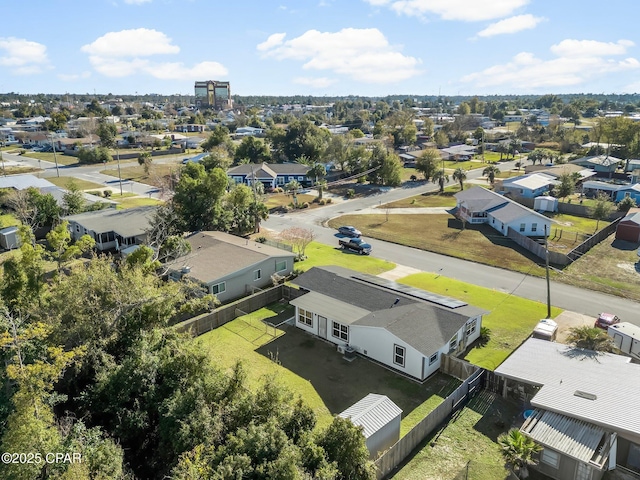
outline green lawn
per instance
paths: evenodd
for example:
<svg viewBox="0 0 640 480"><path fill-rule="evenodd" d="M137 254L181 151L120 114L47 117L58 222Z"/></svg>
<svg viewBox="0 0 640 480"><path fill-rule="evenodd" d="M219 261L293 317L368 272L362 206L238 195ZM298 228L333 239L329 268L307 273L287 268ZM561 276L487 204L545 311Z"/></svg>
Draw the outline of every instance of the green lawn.
<svg viewBox="0 0 640 480"><path fill-rule="evenodd" d="M0 164L0 175L14 175L31 173L40 171L42 170L36 167L22 166L7 166L6 164L3 168Z"/></svg>
<svg viewBox="0 0 640 480"><path fill-rule="evenodd" d="M459 191L459 186L447 186L443 194L439 192L430 192L410 197L386 204L385 204L380 208L408 208L431 207L455 207L456 203L456 200L453 195Z"/></svg>
<svg viewBox="0 0 640 480"><path fill-rule="evenodd" d="M528 337L539 320L546 317L546 305L519 297L466 283L431 273L419 273L402 278L399 282L439 294L459 299L489 312L483 318L483 325L491 330L491 338L485 346L476 346L466 353L465 359L474 364L487 369L492 370L499 366L502 361ZM563 310L553 307L551 316L555 318Z"/></svg>
<svg viewBox="0 0 640 480"><path fill-rule="evenodd" d="M542 261L525 250L487 225L468 225L462 231L460 222L447 214L390 214L387 221L386 214L364 214L362 215L345 215L329 221L329 226L336 228L340 225L353 225L361 231L364 236L383 240L490 265L541 276L545 270L536 263Z"/></svg>
<svg viewBox="0 0 640 480"><path fill-rule="evenodd" d="M66 188L69 183L73 182L79 190L95 190L102 191L106 188L104 185L89 181L66 176L61 176L59 177L49 177L46 179L55 185L61 187Z"/></svg>
<svg viewBox="0 0 640 480"><path fill-rule="evenodd" d="M290 194L282 193L274 193L267 195L265 203L268 209L271 209L288 205L293 203L293 198ZM297 201L299 205L308 202L311 206L313 200L317 196L308 194L297 194Z"/></svg>
<svg viewBox="0 0 640 480"><path fill-rule="evenodd" d="M306 249L306 260L298 262L294 265L295 269L305 271L315 266L335 265L365 273L375 275L387 271L392 270L396 265L390 262L373 257L360 255L337 248L338 242L336 238L336 248L316 242L312 242Z"/></svg>
<svg viewBox="0 0 640 480"><path fill-rule="evenodd" d="M163 202L154 198L140 197L135 197L123 198L118 195L112 195L111 199L112 199L118 202L117 209L124 209L140 207L145 206L153 206L162 204Z"/></svg>
<svg viewBox="0 0 640 480"><path fill-rule="evenodd" d="M160 184L164 178L178 171L182 167L174 164L152 164L148 175L145 171L143 167L139 165L135 166L123 167L119 170L123 180L129 180L154 186L161 186ZM100 173L118 178L119 176L118 168L109 168L111 169L102 170Z"/></svg>
<svg viewBox="0 0 640 480"><path fill-rule="evenodd" d="M508 430L510 422L519 412L518 406L508 402L497 395L484 391L470 401L468 405L443 428L437 431L422 444L420 448L399 471L390 477L395 480L448 480L457 479L480 480L505 480L508 474L497 441L498 436Z"/></svg>
<svg viewBox="0 0 640 480"><path fill-rule="evenodd" d="M60 165L72 165L78 163L77 157L69 156L56 152L56 155L52 152L38 152L26 151L26 153L22 154L23 156L37 159L54 163L56 162Z"/></svg>
<svg viewBox="0 0 640 480"><path fill-rule="evenodd" d="M483 169L490 164L487 162L483 163L480 158L479 160L467 161L444 161L444 168L452 171L458 168L461 168L466 171L470 170L479 169Z"/></svg>
<svg viewBox="0 0 640 480"><path fill-rule="evenodd" d="M406 433L425 415L438 405L458 386L460 381L439 373L422 385L406 379L372 362L360 357L352 362L345 362L334 346L313 337L292 326L284 326L280 328L266 327L260 322L260 318L272 318L279 314L281 319L284 305L277 303L268 306L248 316L241 317L201 336L197 340L210 354L216 363L226 370L232 368L237 361L242 361L245 367L250 388L255 388L262 380L276 381L302 397L318 416L318 427L326 427L331 421L333 415L339 413L371 392L387 395L403 410L402 433Z"/></svg>

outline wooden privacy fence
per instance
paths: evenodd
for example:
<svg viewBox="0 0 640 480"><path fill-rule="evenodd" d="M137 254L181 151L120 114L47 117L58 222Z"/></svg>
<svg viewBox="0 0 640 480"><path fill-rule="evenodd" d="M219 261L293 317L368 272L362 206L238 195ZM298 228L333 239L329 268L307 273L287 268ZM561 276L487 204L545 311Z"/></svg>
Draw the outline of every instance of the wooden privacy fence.
<svg viewBox="0 0 640 480"><path fill-rule="evenodd" d="M298 297L303 293L298 290L287 285L277 285L277 286L258 292L216 309L211 312L197 316L179 323L174 327L180 332L191 332L193 336L198 336L223 325L235 319L239 310L243 312L250 313L255 311L269 304L280 300L284 298L288 300Z"/></svg>
<svg viewBox="0 0 640 480"><path fill-rule="evenodd" d="M508 229L507 236L517 244L524 248L543 260L545 259L545 247L537 242L526 236L521 234L514 229L510 227ZM557 252L549 251L549 260L551 264L565 266L571 263L571 259L567 255Z"/></svg>
<svg viewBox="0 0 640 480"><path fill-rule="evenodd" d="M618 217L608 225L577 246L566 255L571 261L575 261L594 246L602 241L610 235L616 230L618 224L623 217Z"/></svg>
<svg viewBox="0 0 640 480"><path fill-rule="evenodd" d="M435 409L388 450L377 459L375 463L377 470L377 479L380 480L384 478L397 466L409 456L412 451L454 412L463 407L468 400L481 390L485 370L479 369L470 376Z"/></svg>

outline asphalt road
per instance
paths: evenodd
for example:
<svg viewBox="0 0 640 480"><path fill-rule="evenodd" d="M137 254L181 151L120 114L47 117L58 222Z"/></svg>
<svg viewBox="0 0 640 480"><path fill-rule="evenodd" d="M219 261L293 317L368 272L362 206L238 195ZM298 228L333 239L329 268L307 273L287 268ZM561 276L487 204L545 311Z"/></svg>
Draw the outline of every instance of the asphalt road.
<svg viewBox="0 0 640 480"><path fill-rule="evenodd" d="M540 313L542 319L546 316L546 300L547 292L545 279L501 269L374 239L367 239L373 248L373 256L428 272L432 272L448 277L544 303ZM352 200L308 211L302 210L290 213L273 215L262 225L270 230L279 231L294 226L314 229L318 242L337 247L338 238L336 231L324 226L327 219L349 213L356 213L360 210L421 193L435 190L437 186L421 184L408 188L398 188L375 196ZM622 320L630 322L640 326L640 305L630 300L575 287L558 282L551 282L551 302L554 306L596 317L601 311L610 311L620 316ZM479 171L469 173L469 179L480 177ZM510 167L504 164L503 169Z"/></svg>

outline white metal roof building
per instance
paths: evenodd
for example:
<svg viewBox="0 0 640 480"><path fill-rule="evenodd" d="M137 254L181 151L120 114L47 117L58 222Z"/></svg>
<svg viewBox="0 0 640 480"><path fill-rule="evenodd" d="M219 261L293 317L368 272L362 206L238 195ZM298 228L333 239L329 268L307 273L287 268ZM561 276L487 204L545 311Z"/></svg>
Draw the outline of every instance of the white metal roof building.
<svg viewBox="0 0 640 480"><path fill-rule="evenodd" d="M399 440L401 414L402 410L392 401L387 396L371 393L339 414L340 417L350 419L354 425L362 427L367 446L372 457L376 457L378 452L383 452L394 444Z"/></svg>

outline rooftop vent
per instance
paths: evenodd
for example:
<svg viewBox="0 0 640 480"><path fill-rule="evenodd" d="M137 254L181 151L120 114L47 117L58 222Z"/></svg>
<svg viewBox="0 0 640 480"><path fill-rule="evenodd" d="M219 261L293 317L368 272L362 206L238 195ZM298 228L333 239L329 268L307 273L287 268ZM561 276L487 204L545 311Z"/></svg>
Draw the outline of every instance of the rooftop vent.
<svg viewBox="0 0 640 480"><path fill-rule="evenodd" d="M597 395L586 392L578 390L574 392L574 396L589 400L597 400Z"/></svg>

